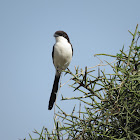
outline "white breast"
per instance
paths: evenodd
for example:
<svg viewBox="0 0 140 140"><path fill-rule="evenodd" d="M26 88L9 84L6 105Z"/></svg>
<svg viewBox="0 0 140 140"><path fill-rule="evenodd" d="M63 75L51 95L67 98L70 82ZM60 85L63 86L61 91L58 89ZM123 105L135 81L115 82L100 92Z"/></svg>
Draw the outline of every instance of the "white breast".
<svg viewBox="0 0 140 140"><path fill-rule="evenodd" d="M68 40L62 37L57 37L56 42L56 44L54 46L54 61L53 59L55 67L55 68L60 71L63 70L65 70L69 65L71 61L72 55L72 51L71 44L67 41Z"/></svg>

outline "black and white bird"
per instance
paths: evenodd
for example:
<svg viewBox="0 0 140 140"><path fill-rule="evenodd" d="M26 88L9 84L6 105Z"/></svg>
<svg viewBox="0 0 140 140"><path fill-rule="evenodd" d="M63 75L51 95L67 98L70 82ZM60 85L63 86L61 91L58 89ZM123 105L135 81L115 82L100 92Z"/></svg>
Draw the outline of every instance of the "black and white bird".
<svg viewBox="0 0 140 140"><path fill-rule="evenodd" d="M53 47L52 55L53 63L55 67L56 71L55 78L52 91L51 94L49 102L48 110L51 110L53 107L53 105L56 99L56 93L57 95L59 80L63 69L64 71L69 65L71 61L73 55L73 51L72 44L71 45L70 40L66 32L62 31L56 31L54 34L54 35L56 42Z"/></svg>

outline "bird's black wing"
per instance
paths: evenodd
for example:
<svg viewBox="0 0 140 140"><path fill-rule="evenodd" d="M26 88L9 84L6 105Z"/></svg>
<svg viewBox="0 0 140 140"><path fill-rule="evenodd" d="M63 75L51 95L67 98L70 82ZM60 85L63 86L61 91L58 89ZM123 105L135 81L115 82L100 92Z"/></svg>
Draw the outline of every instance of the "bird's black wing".
<svg viewBox="0 0 140 140"><path fill-rule="evenodd" d="M54 63L54 48L55 44L53 47L52 53L53 65Z"/></svg>
<svg viewBox="0 0 140 140"><path fill-rule="evenodd" d="M72 53L72 57L73 55L73 48L71 42L70 45L71 43Z"/></svg>

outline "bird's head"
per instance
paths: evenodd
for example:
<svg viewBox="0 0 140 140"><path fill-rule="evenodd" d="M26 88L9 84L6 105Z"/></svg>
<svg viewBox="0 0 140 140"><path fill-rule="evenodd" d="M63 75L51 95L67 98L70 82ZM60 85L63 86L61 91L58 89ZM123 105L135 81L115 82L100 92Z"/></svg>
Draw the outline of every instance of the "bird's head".
<svg viewBox="0 0 140 140"><path fill-rule="evenodd" d="M54 36L55 38L60 37L65 37L63 38L67 39L68 42L70 42L70 40L66 32L62 31L56 31L54 34Z"/></svg>

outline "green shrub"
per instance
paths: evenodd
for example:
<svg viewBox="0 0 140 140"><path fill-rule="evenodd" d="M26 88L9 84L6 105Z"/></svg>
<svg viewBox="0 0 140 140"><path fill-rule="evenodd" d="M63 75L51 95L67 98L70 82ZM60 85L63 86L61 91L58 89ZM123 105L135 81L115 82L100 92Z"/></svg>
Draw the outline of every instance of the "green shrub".
<svg viewBox="0 0 140 140"><path fill-rule="evenodd" d="M94 76L93 73L95 71L94 68L89 68L85 67L85 70L79 70L79 67L76 68L74 74L69 70L65 71L66 73L71 75L73 83L71 86L76 91L81 91L81 97L66 98L62 98L62 100L80 100L81 103L85 105L84 109L79 108L79 112L75 116L75 107L70 115L62 110L57 106L59 109L58 113L54 114L60 119L55 121L56 129L49 133L47 129L43 127L41 134L35 131L35 133L39 134L40 140L53 139L61 140L64 139L78 139L85 140L89 139L94 140L128 140L136 140L140 139L140 46L138 46L138 41L140 36L140 32L136 31L138 30L138 24L133 35L129 30L132 36L132 41L128 51L124 52L124 46L116 56L112 55L104 54L95 54L98 55L104 55L109 57L113 57L116 59L115 63L107 63L111 68L113 70L113 74L107 74L103 71L99 72L98 76ZM31 140L33 138L30 136Z"/></svg>

